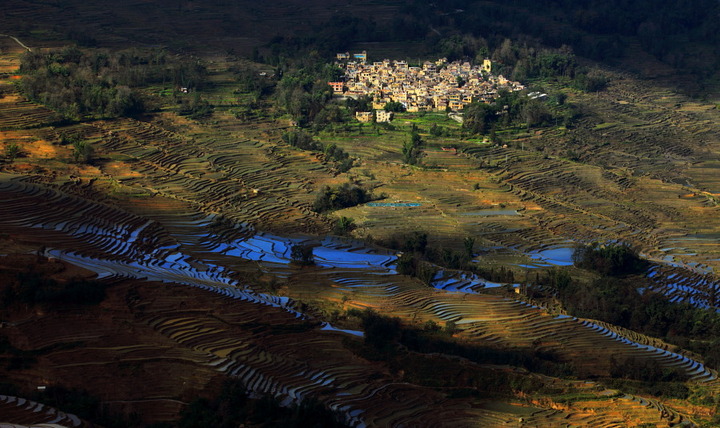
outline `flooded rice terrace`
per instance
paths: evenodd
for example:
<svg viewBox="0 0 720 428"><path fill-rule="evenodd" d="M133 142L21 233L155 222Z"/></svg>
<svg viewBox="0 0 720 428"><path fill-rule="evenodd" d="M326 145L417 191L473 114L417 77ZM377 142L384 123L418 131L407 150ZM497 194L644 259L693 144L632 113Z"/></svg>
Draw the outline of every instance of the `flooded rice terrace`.
<svg viewBox="0 0 720 428"><path fill-rule="evenodd" d="M716 378L716 374L691 358L637 338L631 339L610 326L566 316L549 316L545 310L511 298L481 293L482 289L502 286L469 273L439 270L432 282L433 290L396 272L397 252L369 246L361 242L333 237L316 238L303 236L290 237L258 232L246 225L238 224L217 227L217 216L194 213L175 213L147 218L111 206L94 203L51 189L18 180L0 181L0 194L5 205L0 215L0 226L9 233L44 245L44 253L94 271L100 278L127 277L202 288L228 297L284 310L299 318L311 318L294 299L256 290L238 278L234 267L240 263L253 264L265 275L292 280L298 275L308 271L328 284L327 295L338 301L347 297L361 307L379 307L388 304L407 317L416 316L455 323L471 340L493 340L500 346L532 346L536 342L550 342L572 347L592 346L597 358L609 360L612 354L654 359L664 367L681 369L696 381L708 381ZM569 245L541 249L527 253L529 267L572 264L572 249ZM305 270L293 265L292 247L299 244L312 244L316 266ZM364 335L361 331L340 329L324 321L316 328L323 334Z"/></svg>

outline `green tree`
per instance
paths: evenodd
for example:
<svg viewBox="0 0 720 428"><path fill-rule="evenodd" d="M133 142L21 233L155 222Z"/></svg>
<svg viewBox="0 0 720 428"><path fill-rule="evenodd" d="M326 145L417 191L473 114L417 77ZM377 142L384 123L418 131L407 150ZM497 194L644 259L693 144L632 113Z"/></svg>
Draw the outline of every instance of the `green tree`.
<svg viewBox="0 0 720 428"><path fill-rule="evenodd" d="M80 140L76 140L73 144L73 153L72 151L73 160L77 163L88 163L92 161L94 150L90 143L86 141Z"/></svg>
<svg viewBox="0 0 720 428"><path fill-rule="evenodd" d="M403 160L406 164L413 165L419 165L424 154L422 148L424 142L421 137L417 131L413 130L411 134L410 139L404 143L402 149Z"/></svg>
<svg viewBox="0 0 720 428"><path fill-rule="evenodd" d="M434 136L435 137L440 137L444 135L445 133L444 129L436 123L433 123L429 130L430 135Z"/></svg>
<svg viewBox="0 0 720 428"><path fill-rule="evenodd" d="M550 120L551 116L545 104L538 99L534 99L527 102L523 107L522 114L523 112L523 117L528 127L533 127L541 125Z"/></svg>
<svg viewBox="0 0 720 428"><path fill-rule="evenodd" d="M497 116L494 108L491 106L482 102L476 102L469 105L465 110L463 128L467 130L472 134L485 134L487 132Z"/></svg>
<svg viewBox="0 0 720 428"><path fill-rule="evenodd" d="M298 264L302 266L310 266L315 264L313 252L313 246L309 244L296 244L291 247L291 257L293 262Z"/></svg>
<svg viewBox="0 0 720 428"><path fill-rule="evenodd" d="M20 150L18 145L14 142L9 142L5 147L4 151L4 155L7 161L12 162L19 154Z"/></svg>
<svg viewBox="0 0 720 428"><path fill-rule="evenodd" d="M384 110L390 112L405 112L406 110L404 105L400 102L391 101L391 102L386 103L384 107Z"/></svg>
<svg viewBox="0 0 720 428"><path fill-rule="evenodd" d="M468 258L472 259L474 255L474 252L475 238L471 237L465 237L463 241L464 248Z"/></svg>
<svg viewBox="0 0 720 428"><path fill-rule="evenodd" d="M67 118L80 121L84 118L103 118L135 115L143 112L145 108L141 95L135 88L154 83L168 83L173 82L178 86L195 88L203 82L204 68L195 61L179 60L170 61L164 52L155 50L142 51L135 49L110 53L106 51L94 50L82 51L76 48L67 48L59 51L41 52L29 52L23 56L21 66L24 77L20 83L21 89L28 98L45 105L57 111ZM183 76L184 83L174 80L176 74Z"/></svg>

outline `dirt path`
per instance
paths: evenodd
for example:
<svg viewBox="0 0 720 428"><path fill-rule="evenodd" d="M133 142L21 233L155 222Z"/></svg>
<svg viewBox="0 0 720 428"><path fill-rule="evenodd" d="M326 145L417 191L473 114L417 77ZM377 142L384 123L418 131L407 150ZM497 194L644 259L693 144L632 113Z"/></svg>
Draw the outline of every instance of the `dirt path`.
<svg viewBox="0 0 720 428"><path fill-rule="evenodd" d="M27 50L28 52L32 52L32 49L23 43L17 38L13 36L4 34L0 34L0 37L7 37L12 39L23 48Z"/></svg>

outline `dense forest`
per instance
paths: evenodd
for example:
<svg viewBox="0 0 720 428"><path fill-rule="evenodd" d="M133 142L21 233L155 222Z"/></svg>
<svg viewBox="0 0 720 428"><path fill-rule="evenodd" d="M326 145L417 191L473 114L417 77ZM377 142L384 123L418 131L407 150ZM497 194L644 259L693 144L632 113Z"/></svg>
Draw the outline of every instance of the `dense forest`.
<svg viewBox="0 0 720 428"><path fill-rule="evenodd" d="M520 79L546 75L545 66L559 59L553 66L567 66L561 74L572 78L574 64L556 52L571 53L610 65L621 65L626 55L633 55L632 50L637 47L677 70L677 74L692 74L698 80L684 87L692 95L702 96L702 90L711 80L720 64L719 39L716 22L720 5L713 0L678 0L667 2L640 1L629 3L617 0L605 2L575 2L560 0L547 2L519 1L514 2L457 0L442 2L432 2L428 0L407 0L389 26L379 25L374 17L362 17L340 14L316 27L312 33L293 37L277 37L270 43L269 56L277 62L308 45L324 56L347 50L359 42L399 42L421 41L425 51L419 54L428 57L446 57L450 60L491 58L498 63L505 75ZM590 89L602 84L602 77L589 75L582 69L577 84Z"/></svg>

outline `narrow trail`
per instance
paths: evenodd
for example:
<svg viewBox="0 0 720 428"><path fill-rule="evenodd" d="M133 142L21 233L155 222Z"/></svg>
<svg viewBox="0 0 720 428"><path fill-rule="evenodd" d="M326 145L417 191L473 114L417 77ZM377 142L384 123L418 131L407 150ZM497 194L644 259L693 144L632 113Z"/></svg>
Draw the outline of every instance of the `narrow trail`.
<svg viewBox="0 0 720 428"><path fill-rule="evenodd" d="M20 41L17 37L10 35L4 34L0 34L0 37L5 37L13 39L13 40L23 48L27 50L28 52L32 52L32 49Z"/></svg>

